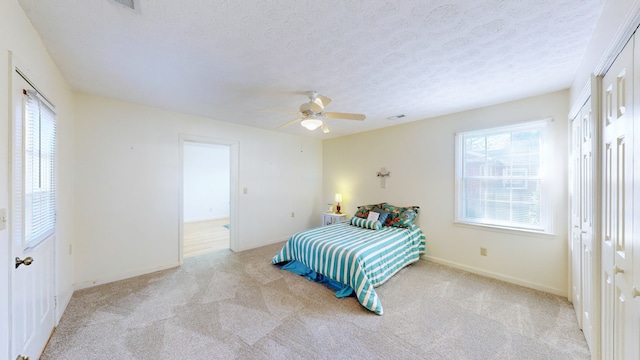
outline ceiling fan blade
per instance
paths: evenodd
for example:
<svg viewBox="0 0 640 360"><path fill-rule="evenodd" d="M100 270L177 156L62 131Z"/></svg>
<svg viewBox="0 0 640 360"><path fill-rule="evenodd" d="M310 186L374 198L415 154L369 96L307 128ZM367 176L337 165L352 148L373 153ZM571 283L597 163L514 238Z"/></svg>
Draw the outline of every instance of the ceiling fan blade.
<svg viewBox="0 0 640 360"><path fill-rule="evenodd" d="M301 114L305 114L305 112L311 111L315 113L321 113L323 109L323 107L319 105L315 102L308 102L310 103L305 103L301 105L299 109Z"/></svg>
<svg viewBox="0 0 640 360"><path fill-rule="evenodd" d="M321 128L323 133L325 133L325 134L330 132L330 130L326 122L324 121L323 120L322 128Z"/></svg>
<svg viewBox="0 0 640 360"><path fill-rule="evenodd" d="M328 118L335 118L351 120L357 120L361 121L366 119L364 118L366 118L364 114L357 114L343 113L331 112L327 112L322 114Z"/></svg>
<svg viewBox="0 0 640 360"><path fill-rule="evenodd" d="M329 98L322 95L317 95L313 102L320 106L322 108L326 107L332 100Z"/></svg>
<svg viewBox="0 0 640 360"><path fill-rule="evenodd" d="M304 118L297 118L278 127L278 129L280 129L294 124L302 120Z"/></svg>
<svg viewBox="0 0 640 360"><path fill-rule="evenodd" d="M259 110L259 112L279 113L294 114L300 114L300 112L299 111L295 111L280 109L265 109L263 110Z"/></svg>

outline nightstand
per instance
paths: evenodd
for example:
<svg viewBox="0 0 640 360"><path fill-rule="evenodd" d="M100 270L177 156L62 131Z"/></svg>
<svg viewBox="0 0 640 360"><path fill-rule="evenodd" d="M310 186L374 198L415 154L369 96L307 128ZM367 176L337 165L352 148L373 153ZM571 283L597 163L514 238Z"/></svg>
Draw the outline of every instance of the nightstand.
<svg viewBox="0 0 640 360"><path fill-rule="evenodd" d="M323 215L323 226L328 225L334 224L339 222L346 221L347 219L347 215L345 214L325 213Z"/></svg>

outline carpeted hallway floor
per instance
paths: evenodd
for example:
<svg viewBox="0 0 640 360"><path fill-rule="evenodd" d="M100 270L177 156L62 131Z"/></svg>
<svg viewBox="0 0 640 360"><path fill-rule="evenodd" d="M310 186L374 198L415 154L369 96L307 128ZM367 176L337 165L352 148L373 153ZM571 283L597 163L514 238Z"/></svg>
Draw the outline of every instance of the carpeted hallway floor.
<svg viewBox="0 0 640 360"><path fill-rule="evenodd" d="M384 307L384 316L378 316L361 307L355 298L337 299L329 289L271 265L269 260L281 249L281 243L239 253L226 250L188 259L182 267L79 291L75 294L41 359L381 359L589 359L589 352L571 306L564 298L478 276L423 260L404 269L377 290Z"/></svg>

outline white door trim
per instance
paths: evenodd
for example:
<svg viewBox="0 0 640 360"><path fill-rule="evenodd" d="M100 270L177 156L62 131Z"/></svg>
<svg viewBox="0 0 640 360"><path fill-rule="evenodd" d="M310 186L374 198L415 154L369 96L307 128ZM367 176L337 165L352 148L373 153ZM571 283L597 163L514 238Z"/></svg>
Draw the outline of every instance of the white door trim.
<svg viewBox="0 0 640 360"><path fill-rule="evenodd" d="M10 170L10 157L7 155L0 158L0 175L4 180L0 189L0 208L6 209L7 213L6 229L0 231L0 273L0 358L10 359L10 345L11 341L10 332L11 327L10 318L10 304L9 297L11 285L10 279L11 275L10 268L11 248L9 234L9 224L11 204L10 203L10 194L11 190L10 183L11 179ZM12 130L11 122L13 121L13 116L2 116L0 122L6 135L0 138L0 147L8 151L10 145L9 140L9 136ZM13 74L13 59L12 52L8 50L7 54L8 64L8 68L3 70L8 73L8 89L13 89L12 72ZM13 98L12 91L9 91L6 98L7 106L11 109L13 105Z"/></svg>

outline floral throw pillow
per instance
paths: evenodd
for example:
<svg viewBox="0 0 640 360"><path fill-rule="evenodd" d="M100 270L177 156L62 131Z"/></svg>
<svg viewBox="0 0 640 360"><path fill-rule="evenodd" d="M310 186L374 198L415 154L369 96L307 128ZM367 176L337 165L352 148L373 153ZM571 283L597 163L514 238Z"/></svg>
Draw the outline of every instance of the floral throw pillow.
<svg viewBox="0 0 640 360"><path fill-rule="evenodd" d="M386 204L381 208L390 214L389 215L386 220L384 224L385 226L400 227L409 228L415 221L417 217L419 209L419 206L399 207L388 204Z"/></svg>
<svg viewBox="0 0 640 360"><path fill-rule="evenodd" d="M369 205L359 206L358 209L354 215L354 217L362 218L366 219L368 216L370 211L371 211L375 208L381 208L381 210L386 203L382 203L380 204L373 204Z"/></svg>

